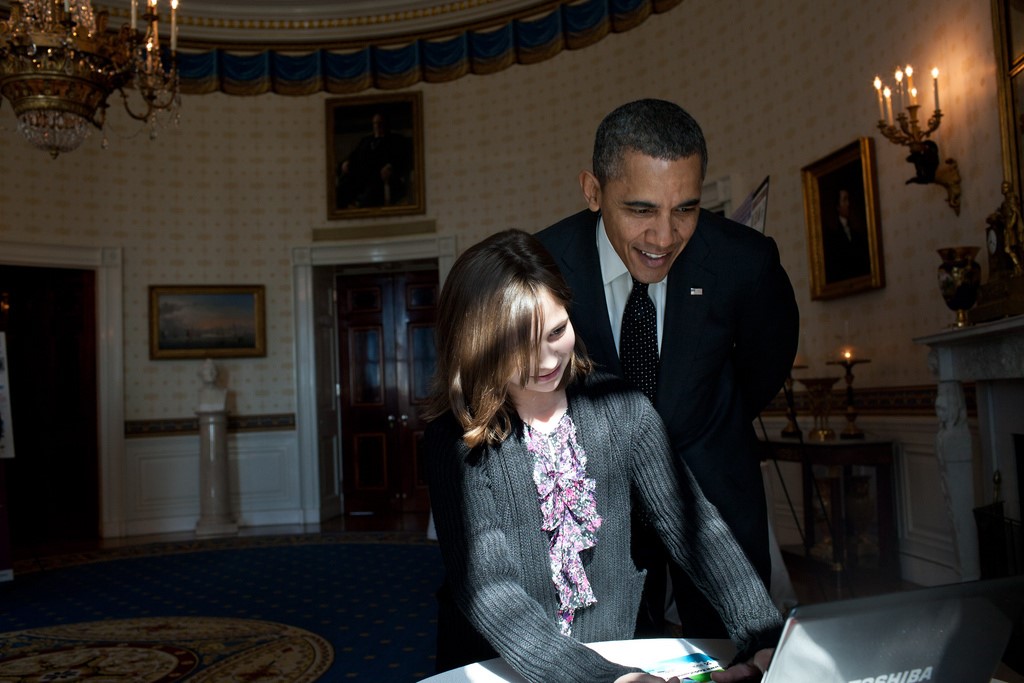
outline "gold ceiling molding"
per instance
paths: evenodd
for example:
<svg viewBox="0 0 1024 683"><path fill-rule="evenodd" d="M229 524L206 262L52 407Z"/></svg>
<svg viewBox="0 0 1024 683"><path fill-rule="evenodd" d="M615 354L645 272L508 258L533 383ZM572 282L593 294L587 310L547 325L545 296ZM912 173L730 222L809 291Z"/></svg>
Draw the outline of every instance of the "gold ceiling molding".
<svg viewBox="0 0 1024 683"><path fill-rule="evenodd" d="M313 28L336 28L356 26L358 27L394 24L406 21L443 16L478 7L493 4L495 0L468 0L458 3L445 3L441 5L424 8L374 14L310 19L237 19L212 16L182 16L181 26L198 26L242 30L262 28L281 30L303 30ZM97 9L102 8L109 12L111 17L128 18L128 10L117 6L110 6L96 3Z"/></svg>
<svg viewBox="0 0 1024 683"><path fill-rule="evenodd" d="M317 0L246 3L241 0L182 0L178 23L182 48L206 49L219 47L242 50L333 48L406 40L432 35L450 34L454 29L464 29L481 25L494 25L551 10L565 2L530 0L466 0L442 3L435 0L381 0L375 2ZM115 25L128 17L128 0L109 0L105 3L96 3L96 8L105 10L111 15L111 24ZM10 3L0 1L0 8Z"/></svg>

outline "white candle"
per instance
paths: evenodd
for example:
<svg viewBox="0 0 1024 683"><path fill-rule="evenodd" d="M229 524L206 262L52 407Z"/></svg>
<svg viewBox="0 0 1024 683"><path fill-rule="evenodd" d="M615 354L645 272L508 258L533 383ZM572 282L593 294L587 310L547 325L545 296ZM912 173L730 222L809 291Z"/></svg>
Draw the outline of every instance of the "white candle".
<svg viewBox="0 0 1024 683"><path fill-rule="evenodd" d="M917 104L917 91L913 84L913 69L911 65L906 65L905 71L907 78L907 86L911 99L910 104L914 105Z"/></svg>
<svg viewBox="0 0 1024 683"><path fill-rule="evenodd" d="M887 123L892 126L893 120L892 109L891 92L890 87L885 87L883 93L886 100L887 110Z"/></svg>
<svg viewBox="0 0 1024 683"><path fill-rule="evenodd" d="M177 11L178 0L171 0L171 38L170 47L172 54L176 52L177 38L176 9Z"/></svg>
<svg viewBox="0 0 1024 683"><path fill-rule="evenodd" d="M896 82L896 90L899 97L899 111L902 112L904 108L903 91L903 71L898 67L894 75Z"/></svg>
<svg viewBox="0 0 1024 683"><path fill-rule="evenodd" d="M935 110L939 112L939 100L938 79L939 71L937 67L932 69L931 74L933 79L934 97Z"/></svg>
<svg viewBox="0 0 1024 683"><path fill-rule="evenodd" d="M879 121L884 121L885 117L882 90L882 83L879 77L876 76L873 83L875 90L876 88L879 108Z"/></svg>
<svg viewBox="0 0 1024 683"><path fill-rule="evenodd" d="M131 5L131 17L130 21L132 30L134 31L137 23L137 11L136 0L131 0L130 7Z"/></svg>

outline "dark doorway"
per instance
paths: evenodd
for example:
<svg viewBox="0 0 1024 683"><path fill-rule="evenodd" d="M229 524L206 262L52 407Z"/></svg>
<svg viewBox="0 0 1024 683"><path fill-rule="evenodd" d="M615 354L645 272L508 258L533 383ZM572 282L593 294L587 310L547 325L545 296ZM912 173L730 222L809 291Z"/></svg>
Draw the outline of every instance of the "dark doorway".
<svg viewBox="0 0 1024 683"><path fill-rule="evenodd" d="M434 328L438 289L438 273L435 261L352 268L348 267L337 277L337 290L344 508L345 513L425 512L430 508L421 458L423 428L418 412L428 397L435 363Z"/></svg>
<svg viewBox="0 0 1024 683"><path fill-rule="evenodd" d="M95 542L99 537L99 480L96 337L95 274L92 270L0 266L0 295L6 304L0 312L0 330L6 333L8 369L15 453L14 459L4 461L12 553L15 558L31 556L37 548L72 547L81 542Z"/></svg>

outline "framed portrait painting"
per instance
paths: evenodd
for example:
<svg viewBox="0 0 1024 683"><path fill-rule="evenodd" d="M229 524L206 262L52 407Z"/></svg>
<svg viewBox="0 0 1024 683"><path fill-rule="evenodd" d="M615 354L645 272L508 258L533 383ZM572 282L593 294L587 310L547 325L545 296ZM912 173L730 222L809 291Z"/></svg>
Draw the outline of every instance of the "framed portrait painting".
<svg viewBox="0 0 1024 683"><path fill-rule="evenodd" d="M339 219L420 214L425 212L422 106L422 94L418 92L326 100L328 219Z"/></svg>
<svg viewBox="0 0 1024 683"><path fill-rule="evenodd" d="M811 298L817 300L837 298L884 287L885 281L882 243L877 196L877 186L873 139L864 137L803 168L802 177L810 270Z"/></svg>
<svg viewBox="0 0 1024 683"><path fill-rule="evenodd" d="M235 286L150 286L149 291L150 359L181 359L219 357L261 357L266 355L265 306L265 287L239 285Z"/></svg>

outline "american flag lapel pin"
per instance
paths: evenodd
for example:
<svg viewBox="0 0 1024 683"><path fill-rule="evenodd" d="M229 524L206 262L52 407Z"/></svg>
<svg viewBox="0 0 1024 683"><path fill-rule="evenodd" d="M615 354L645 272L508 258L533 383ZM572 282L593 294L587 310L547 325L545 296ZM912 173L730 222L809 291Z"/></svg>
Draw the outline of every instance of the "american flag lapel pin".
<svg viewBox="0 0 1024 683"><path fill-rule="evenodd" d="M703 289L698 287L691 287L690 290L690 295L693 296L702 296L703 294Z"/></svg>

